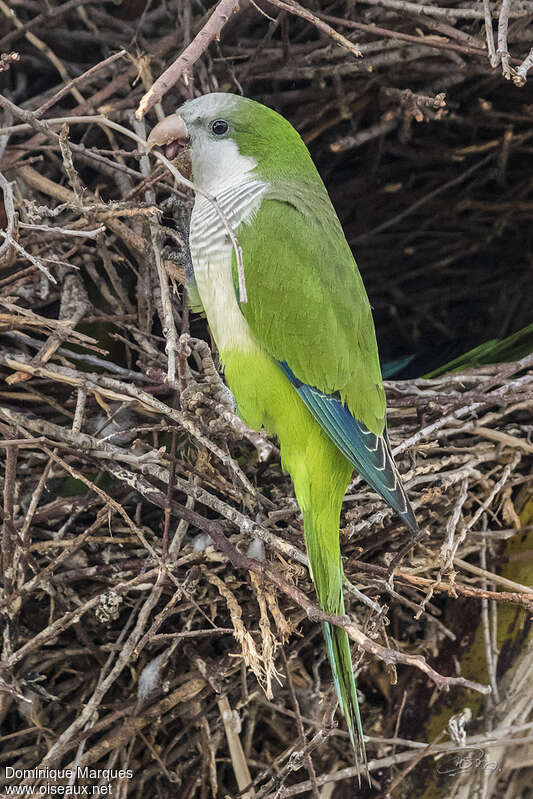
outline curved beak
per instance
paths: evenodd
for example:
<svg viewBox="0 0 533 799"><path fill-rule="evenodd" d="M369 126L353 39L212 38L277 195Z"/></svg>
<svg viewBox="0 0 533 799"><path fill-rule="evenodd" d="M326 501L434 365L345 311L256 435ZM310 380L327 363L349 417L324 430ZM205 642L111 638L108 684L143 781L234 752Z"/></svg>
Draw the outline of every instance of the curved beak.
<svg viewBox="0 0 533 799"><path fill-rule="evenodd" d="M170 160L174 158L189 142L189 136L187 128L183 120L179 115L175 113L165 118L154 126L148 137L147 142L148 152L157 146L163 148L166 157Z"/></svg>

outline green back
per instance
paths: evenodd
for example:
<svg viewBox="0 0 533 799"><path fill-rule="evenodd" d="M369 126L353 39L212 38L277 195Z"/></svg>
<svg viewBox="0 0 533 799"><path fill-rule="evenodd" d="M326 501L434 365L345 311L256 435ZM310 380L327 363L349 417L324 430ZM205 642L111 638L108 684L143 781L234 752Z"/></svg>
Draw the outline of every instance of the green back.
<svg viewBox="0 0 533 799"><path fill-rule="evenodd" d="M274 359L286 362L299 380L328 394L338 392L355 417L378 435L384 431L385 402L371 308L356 264L324 187L315 169L317 183L300 184L278 183L263 201L251 224L242 224L237 233L243 252L248 302L241 304L242 311L255 336Z"/></svg>

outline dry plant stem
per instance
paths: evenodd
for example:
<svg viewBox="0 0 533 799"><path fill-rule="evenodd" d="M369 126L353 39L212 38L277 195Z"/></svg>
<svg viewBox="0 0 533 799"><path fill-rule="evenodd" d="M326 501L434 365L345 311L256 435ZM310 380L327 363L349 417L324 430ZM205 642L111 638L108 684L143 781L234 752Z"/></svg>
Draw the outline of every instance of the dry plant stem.
<svg viewBox="0 0 533 799"><path fill-rule="evenodd" d="M165 510L162 549L162 554L163 562L165 562L168 552L168 543L171 517L170 504L176 479L176 447L177 439L176 430L174 429L171 436L169 476L166 495L167 499ZM175 557L181 546L182 539L189 526L181 519L173 539L170 554ZM178 402L178 392L175 390L173 401L173 407L176 407ZM194 502L193 498L187 496L187 507L193 507Z"/></svg>
<svg viewBox="0 0 533 799"><path fill-rule="evenodd" d="M402 782L409 772L413 770L420 761L425 757L434 752L437 745L442 739L444 736L444 732L441 732L428 746L409 762L387 787L387 793L391 795L395 788Z"/></svg>
<svg viewBox="0 0 533 799"><path fill-rule="evenodd" d="M500 703L500 696L497 681L497 666L498 654L496 640L492 638L489 622L489 607L487 599L483 599L481 605L481 615L482 627L484 639L488 674L491 687L491 695L490 700L492 705L497 707ZM480 565L482 569L487 570L486 553L486 542L484 539L480 551ZM487 589L487 582L484 581L483 588Z"/></svg>
<svg viewBox="0 0 533 799"><path fill-rule="evenodd" d="M0 408L0 415L9 423L41 433L55 441L59 440L70 444L75 450L87 452L99 457L106 457L118 464L121 461L134 465L138 464L146 473L155 475L162 483L169 485L169 472L148 462L142 463L139 458L111 444L107 444L86 434L75 436L68 429L28 418L8 408ZM201 487L176 476L175 485L181 491L220 514L247 533L260 539L287 557L291 558L308 567L307 555L289 543L284 541L266 528L254 522ZM490 575L492 580L519 591L515 593L487 591L471 586L432 580L413 574L401 569L395 569L394 576L405 580L413 585L430 586L435 590L472 597L485 598L517 604L531 606L533 589L524 588L496 575ZM157 493L148 483L144 489L141 478L131 485L150 499ZM373 566L371 571L387 577L388 569ZM128 483L130 478L115 468L112 472L120 479L125 479ZM367 603L374 611L378 607L369 599ZM476 569L471 564L466 563L468 570ZM360 562L356 564L360 569L367 564ZM462 561L457 564L463 566L466 562ZM347 590L351 590L348 582ZM357 598L361 599L357 591Z"/></svg>
<svg viewBox="0 0 533 799"><path fill-rule="evenodd" d="M29 418L8 408L0 408L0 418L16 425L20 429L26 429L35 432L44 431L47 438L67 443L75 450L81 451L98 458L105 458L116 464L123 462L141 470L144 474L152 475L168 486L170 479L170 472L163 468L160 461L155 459L153 453L146 453L147 457L143 459L137 455L84 433L79 435L73 434L71 430L51 423ZM176 476L172 484L179 490L220 514L244 531L262 540L275 548L287 557L293 558L304 565L308 564L307 556L297 548L279 538L269 530L252 521L246 516L191 481ZM143 490L142 483L135 483L137 489ZM146 488L155 492L154 487L146 483Z"/></svg>
<svg viewBox="0 0 533 799"><path fill-rule="evenodd" d="M13 238L9 238L5 231L0 230L0 234L5 240L7 244L12 246L22 257L29 261L45 275L49 281L55 284L58 283L56 279L40 259L33 256L27 251Z"/></svg>
<svg viewBox="0 0 533 799"><path fill-rule="evenodd" d="M72 424L72 433L76 434L80 432L82 428L85 410L87 396L87 392L81 387L77 392L77 398L75 412Z"/></svg>
<svg viewBox="0 0 533 799"><path fill-rule="evenodd" d="M142 714L127 718L117 729L113 729L108 735L104 736L90 749L82 757L79 762L80 767L96 762L107 754L115 752L128 744L132 739L137 731L147 726L156 724L157 720L174 709L178 704L189 703L202 692L206 684L204 679L196 676L197 672L170 694L155 704L147 708ZM66 741L63 748L70 749L70 745ZM39 767L50 764L43 760ZM69 763L67 767L71 768L75 763ZM59 751L57 757L62 756Z"/></svg>
<svg viewBox="0 0 533 799"><path fill-rule="evenodd" d="M57 70L61 77L65 82L69 82L70 78L63 64L47 44L40 39L34 34L27 31L24 35L26 39L46 56ZM10 9L3 0L0 0L0 11L20 29L24 27L18 18L13 8ZM83 102L84 98L74 86L70 90L77 102Z"/></svg>
<svg viewBox="0 0 533 799"><path fill-rule="evenodd" d="M323 745L327 740L331 732L331 723L329 719L327 721L328 728L319 730L302 750L295 750L292 746L284 757L286 761L285 765L271 778L265 786L260 789L257 795L257 799L278 799L283 793L287 789L283 788L283 784L288 775L301 769L307 758L314 751ZM303 783L305 786L305 792L309 792L313 790L313 782L310 780ZM323 783L323 779L317 778L315 781L316 786ZM366 768L360 769L364 772ZM354 777L356 772L354 767Z"/></svg>
<svg viewBox="0 0 533 799"><path fill-rule="evenodd" d="M4 155L9 142L10 135L8 132L0 133L0 162L4 159ZM12 114L8 110L4 110L4 124L8 126L12 123L13 119Z"/></svg>
<svg viewBox="0 0 533 799"><path fill-rule="evenodd" d="M414 760L418 760L420 756L419 749L415 749L376 759L369 760L366 768L368 772L379 771L386 768ZM317 777L317 782L319 786L334 782L357 778L357 772L355 767L348 767ZM308 793L311 789L311 781L305 781L290 787L282 788L275 794L270 794L267 799L286 799ZM433 748L423 743L426 753L430 755L442 752L451 753L464 753L466 747L447 743L435 744ZM467 739L466 746L488 749L492 746L502 746L502 741L486 744L486 736L481 737L475 736L471 739ZM507 746L515 746L523 742L531 743L533 738L519 739L510 738L505 742Z"/></svg>
<svg viewBox="0 0 533 799"><path fill-rule="evenodd" d="M511 446L513 448L517 448L529 454L533 454L533 445L526 441L498 430L494 430L480 425L473 426L472 432L485 438Z"/></svg>
<svg viewBox="0 0 533 799"><path fill-rule="evenodd" d="M32 365L38 366L46 363L55 353L63 342L70 337L76 327L83 319L91 307L89 299L79 275L74 274L66 276L63 281L60 310L59 314L62 326L51 334L31 361ZM29 373L18 372L6 378L6 383L10 385L27 381L30 377Z"/></svg>
<svg viewBox="0 0 533 799"><path fill-rule="evenodd" d="M220 0L207 22L177 59L165 71L142 98L136 112L136 116L139 121L155 103L159 102L166 93L179 79L198 59L207 49L209 45L214 39L219 39L221 31L233 12L238 10L239 0Z"/></svg>
<svg viewBox="0 0 533 799"><path fill-rule="evenodd" d="M232 710L227 696L222 696L217 702L227 739L234 773L240 791L244 791L241 795L243 799L252 799L256 796L253 788L246 790L251 783L251 777L238 732L237 719L235 715L238 711Z"/></svg>
<svg viewBox="0 0 533 799"><path fill-rule="evenodd" d="M45 453L65 470L69 474L77 480L83 483L91 490L97 494L106 504L110 508L123 518L126 524L139 539L143 546L150 554L155 562L159 564L161 571L167 574L170 578L172 582L176 582L175 578L168 570L158 554L147 540L145 535L141 528L133 522L124 508L117 502L108 495L94 483L87 479L84 475L77 471L69 464L44 445L40 445Z"/></svg>
<svg viewBox="0 0 533 799"><path fill-rule="evenodd" d="M228 540L217 523L208 520L191 510L172 500L172 512L176 515L208 533L217 547L227 556L234 567L247 569L270 581L302 608L313 621L333 623L344 628L352 640L368 653L392 665L400 663L417 667L428 675L440 689L448 689L452 684L485 693L490 692L490 688L460 677L446 677L439 674L429 666L422 656L404 654L381 645L364 635L358 627L346 617L325 614L312 603L304 593L294 586L289 584L281 578L264 563L248 557L239 552ZM168 500L160 491L160 499L153 490L148 498L163 507Z"/></svg>
<svg viewBox="0 0 533 799"><path fill-rule="evenodd" d="M145 150L146 146L144 139L123 126L101 115L51 119L44 123L37 120L33 114L17 107L0 94L0 105L8 109L15 115L27 121L29 125L44 133L53 137L59 142L60 136L50 129L52 125L61 124L65 122L72 124L91 124L96 123L108 127L121 133L134 140ZM177 169L161 152L153 151L153 156L164 164L171 173L178 183L205 197L214 207L226 230L236 256L239 290L239 300L242 304L247 302L247 296L242 255L242 250L227 218L215 197L198 189L194 184L183 176ZM92 156L95 160L115 166L110 160L92 153ZM84 147L70 144L73 151L87 153ZM0 135L4 132L0 128Z"/></svg>
<svg viewBox="0 0 533 799"><path fill-rule="evenodd" d="M176 387L176 362L178 350L178 336L172 308L169 286L169 279L163 264L160 245L161 237L156 225L150 222L150 234L153 255L157 272L161 294L162 314L161 324L166 341L165 350L168 358L167 373L167 381L171 387ZM141 171L146 178L150 178L150 168L148 156L143 156L140 163ZM137 135L141 141L145 140L144 123L134 119L134 127ZM154 189L147 189L145 193L146 201L151 205L155 206L156 201Z"/></svg>
<svg viewBox="0 0 533 799"><path fill-rule="evenodd" d="M98 513L95 521L81 534L70 541L68 546L46 567L42 569L32 578L17 588L16 592L4 599L1 603L9 606L18 597L29 595L35 590L44 584L54 571L58 569L61 565L65 561L82 548L88 539L103 526L110 521L110 512L106 507ZM52 457L49 462L49 469L51 467L53 460Z"/></svg>
<svg viewBox="0 0 533 799"><path fill-rule="evenodd" d="M209 450L225 464L229 466L251 497L255 497L256 491L235 461L219 447L204 436L194 423L178 410L169 407L138 387L110 378L105 378L89 373L78 373L73 370L62 367L36 367L21 361L16 361L0 353L0 361L18 371L25 372L38 376L51 378L77 387L84 387L88 392L101 395L115 401L127 402L132 399L137 400L148 409L170 417L194 437L198 443L204 446Z"/></svg>
<svg viewBox="0 0 533 799"><path fill-rule="evenodd" d="M423 41L422 37L397 31L371 24L367 24L326 14L318 14L321 18L335 24L366 32L373 35L380 36L419 45ZM481 47L477 47L472 44L467 46L448 41L441 40L442 37L432 37L428 42L428 46L442 50L449 50L455 52L485 57L487 52ZM424 37L427 41L430 37Z"/></svg>
<svg viewBox="0 0 533 799"><path fill-rule="evenodd" d="M102 69L110 65L121 58L127 55L127 50L122 50L110 56L92 67L78 77L73 79L35 110L34 114L38 119L42 116L44 112L56 104L75 86L80 86L86 82Z"/></svg>
<svg viewBox="0 0 533 799"><path fill-rule="evenodd" d="M295 714L298 733L302 749L305 750L307 743L299 705L293 681L285 651L281 649L282 655L287 682ZM313 799L319 799L318 787L316 781L316 773L313 764L312 758L309 752L305 758L305 762L312 787L312 795Z"/></svg>
<svg viewBox="0 0 533 799"><path fill-rule="evenodd" d="M175 485L188 495L188 502L193 499L191 493L201 502L223 514L228 519L285 555L293 558L308 567L308 559L306 554L283 541L265 528L249 520L241 514L201 488L176 477L170 469L168 476L160 469L155 468L154 475L169 486ZM26 425L37 430L44 430L53 438L71 442L76 449L85 450L90 441L90 448L96 451L103 446L102 442L87 435L78 438L67 435L64 428L49 424L45 427L27 420L21 415L5 409L6 418L18 424ZM381 607L356 589L350 582L346 580L346 590L354 594L358 600L366 604L376 612L381 612ZM116 461L124 460L131 463L131 458L119 448L106 445L110 448L109 456ZM140 482L136 481L131 485L153 500L155 492L147 486L144 490ZM185 531L181 529L182 521L174 538L180 541ZM152 470L148 463L141 468L149 474ZM165 508L165 518L167 518L169 496L167 487L167 504ZM120 479L123 473L114 469L113 473Z"/></svg>
<svg viewBox="0 0 533 799"><path fill-rule="evenodd" d="M240 553L228 540L217 523L208 520L196 513L185 508L177 503L173 503L173 511L179 516L186 519L209 534L216 546L227 556L234 567L247 569L270 581L304 610L312 621L330 623L345 629L351 639L366 652L391 665L400 663L413 666L426 673L440 689L455 685L476 690L484 694L490 693L490 687L473 682L461 677L446 677L437 673L422 656L405 654L382 646L365 635L348 617L324 613L299 589L283 580L268 565Z"/></svg>
<svg viewBox="0 0 533 799"><path fill-rule="evenodd" d="M444 591L451 596L459 595L467 597L476 597L480 599L488 599L521 605L528 609L533 609L533 596L529 589L522 591L513 593L500 591L491 591L461 584L442 581L437 581L409 573L404 570L396 569L393 575L414 585L431 587L433 591ZM463 565L465 561L459 562L457 558L455 560L456 565ZM503 579L495 575L497 581L503 581ZM473 564L466 563L467 567L471 567Z"/></svg>
<svg viewBox="0 0 533 799"><path fill-rule="evenodd" d="M113 658L113 653L109 658L101 673L95 689L90 700L69 727L67 727L42 760L40 767L56 762L61 755L62 749L72 738L81 729L90 721L95 711L99 706L102 699L130 660L133 650L143 631L150 613L159 599L165 577L164 572L159 571L156 581L149 595L143 604L138 616L137 621L133 630L117 655L114 665L110 669ZM124 635L128 628L123 628Z"/></svg>
<svg viewBox="0 0 533 799"><path fill-rule="evenodd" d="M346 49L356 57L359 58L364 55L357 46L317 16L294 0L287 2L283 0L268 0L269 5L273 5L281 10L300 17L310 22L320 30L332 38L337 44Z"/></svg>
<svg viewBox="0 0 533 799"><path fill-rule="evenodd" d="M3 193L5 214L7 218L7 228L3 232L5 236L4 242L0 244L0 263L7 253L13 240L15 225L15 210L12 185L0 171L0 187Z"/></svg>
<svg viewBox="0 0 533 799"><path fill-rule="evenodd" d="M81 207L83 204L83 187L79 175L76 170L73 163L71 150L68 139L69 127L66 121L61 127L59 138L59 144L63 161L63 166L70 185L76 196L77 201Z"/></svg>
<svg viewBox="0 0 533 799"><path fill-rule="evenodd" d="M5 50L13 42L30 31L43 25L51 19L58 19L70 10L85 4L89 4L94 2L94 0L68 0L60 6L56 6L48 5L45 12L38 14L25 24L18 26L0 39L0 50Z"/></svg>
<svg viewBox="0 0 533 799"><path fill-rule="evenodd" d="M515 452L512 462L505 467L501 477L494 486L488 496L473 515L466 526L467 533L475 525L480 518L488 509L491 505L494 499L507 484L510 476L520 461L522 456L520 452ZM458 546L456 545L451 556L455 558Z"/></svg>
<svg viewBox="0 0 533 799"><path fill-rule="evenodd" d="M12 592L16 577L14 572L15 550L18 544L18 537L14 522L14 509L16 485L16 479L18 448L16 443L6 447L5 478L3 496L2 553L2 571L4 579L3 594L8 595Z"/></svg>
<svg viewBox="0 0 533 799"><path fill-rule="evenodd" d="M0 662L0 669L9 671L18 663L62 632L78 622L86 613L96 607L101 602L99 594L85 601L85 602L74 610L65 614L42 630L19 649L11 655ZM130 580L113 586L113 590L120 595L125 594L138 584L145 583L159 574L159 568L153 568Z"/></svg>
<svg viewBox="0 0 533 799"><path fill-rule="evenodd" d="M467 530L463 522L462 528L454 545L454 538L461 516L464 504L467 498L468 490L468 479L465 477L462 483L461 490L452 514L448 520L446 527L446 536L440 553L440 557L443 571L447 571L452 568L452 561L459 545L464 540ZM440 581L440 573L438 578Z"/></svg>
<svg viewBox="0 0 533 799"><path fill-rule="evenodd" d="M494 41L494 34L492 24L492 13L490 7L490 0L483 0L484 18L485 29L489 60L491 67L495 68L498 64L500 60L499 54L496 53Z"/></svg>
<svg viewBox="0 0 533 799"><path fill-rule="evenodd" d="M457 176L451 180L446 182L418 200L395 217L386 221L369 231L357 237L353 243L357 243L372 238L400 221L444 191L452 187L461 183L469 177L487 164L493 159L494 155L491 154ZM334 145L330 145L331 149L334 150Z"/></svg>
<svg viewBox="0 0 533 799"><path fill-rule="evenodd" d="M487 579L492 582L506 587L522 593L522 594L528 596L533 596L533 588L528 586L522 585L496 574L481 569L473 564L456 557L453 562L463 569L474 574Z"/></svg>
<svg viewBox="0 0 533 799"><path fill-rule="evenodd" d="M533 46L532 48L527 56L520 65L516 71L516 75L513 76L513 79L516 85L520 86L524 86L526 82L528 73L533 67Z"/></svg>
<svg viewBox="0 0 533 799"><path fill-rule="evenodd" d="M508 50L507 37L510 9L511 9L511 0L502 0L498 22L498 46L497 55L501 58L502 71L505 78L510 80L511 76L510 63L509 61L510 57Z"/></svg>
<svg viewBox="0 0 533 799"><path fill-rule="evenodd" d="M25 229L43 232L50 234L58 234L62 236L68 236L87 239L96 239L100 234L104 233L106 228L103 226L90 230L82 230L68 229L56 226L52 227L45 225L36 225L19 222L18 225L19 229Z"/></svg>
<svg viewBox="0 0 533 799"><path fill-rule="evenodd" d="M11 247L28 260L45 274L48 279L53 283L57 283L56 279L50 272L40 259L36 258L29 253L18 243L14 237L15 223L15 213L12 186L2 173L0 173L0 187L2 188L4 199L4 206L7 218L7 230L0 230L0 234L4 240L0 247L0 258L9 252L9 248Z"/></svg>
<svg viewBox="0 0 533 799"><path fill-rule="evenodd" d="M33 112L22 109L15 105L10 100L0 93L0 105L12 112L14 116L24 120L31 127L47 137L53 139L60 147L60 135L51 129L51 120L42 121L37 119ZM139 173L117 162L117 160L110 159L84 147L83 145L75 144L71 142L70 145L71 150L83 157L88 158L110 169L122 171L136 178L140 176ZM105 118L96 115L93 117L84 117L84 121L88 119L93 121L98 124L105 124L112 129L117 123L113 123ZM63 117L62 122L72 123L76 118ZM136 138L130 131L128 135L132 138ZM124 130L123 126L117 126Z"/></svg>
<svg viewBox="0 0 533 799"><path fill-rule="evenodd" d="M434 5L427 5L414 3L407 0L360 0L365 5L374 5L394 9L400 11L406 11L416 14L423 14L440 17L455 19L461 18L466 19L484 19L484 10L473 8L442 7ZM512 18L519 18L529 13L523 9L514 11L511 15Z"/></svg>

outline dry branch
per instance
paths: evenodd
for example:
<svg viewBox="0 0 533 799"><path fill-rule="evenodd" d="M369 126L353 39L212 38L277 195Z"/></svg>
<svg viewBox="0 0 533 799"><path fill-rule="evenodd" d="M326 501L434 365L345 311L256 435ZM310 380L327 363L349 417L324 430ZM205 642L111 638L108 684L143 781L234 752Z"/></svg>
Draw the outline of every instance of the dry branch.
<svg viewBox="0 0 533 799"><path fill-rule="evenodd" d="M233 13L239 9L239 0L220 0L207 22L188 46L165 72L157 79L149 90L141 99L136 112L137 119L141 119L155 103L159 102L166 93L180 78L200 57L206 50L211 42L215 39L219 39L221 31L224 26Z"/></svg>
<svg viewBox="0 0 533 799"><path fill-rule="evenodd" d="M466 746L497 753L500 770L467 789L487 798L519 795L520 756L532 739L527 635L531 605L533 358L526 347L509 363L485 365L430 379L418 377L478 343L508 335L531 323L531 80L532 2L434 4L392 0L298 4L289 0L230 2L107 3L102 0L69 0L60 4L15 3L15 16L0 2L2 95L0 101L0 489L2 493L0 711L4 762L21 769L39 766L132 767L133 777L112 786L121 796L169 793L182 797L237 796L240 788L259 799L324 794L351 789L354 772L345 725L333 723L333 694L320 631L322 620L343 626L352 637L374 795L440 797L430 780L442 759L462 754L450 730L459 730ZM328 617L316 607L299 512L276 442L240 421L223 381L205 320L185 307L187 221L194 189L186 159L169 163L160 152L150 173L143 126L132 129L132 116L155 74L151 94L158 115L175 110L186 97L209 91L243 92L282 112L302 134L327 185L368 288L384 362L416 355L410 379L387 381L389 434L423 533L411 541L393 512L356 475L345 499L341 527L347 616ZM434 720L440 707L473 709L471 721L442 721L440 742L420 726L421 717ZM473 629L479 633L472 672L464 649ZM243 273L237 237L222 216ZM496 69L495 29L503 68Z"/></svg>

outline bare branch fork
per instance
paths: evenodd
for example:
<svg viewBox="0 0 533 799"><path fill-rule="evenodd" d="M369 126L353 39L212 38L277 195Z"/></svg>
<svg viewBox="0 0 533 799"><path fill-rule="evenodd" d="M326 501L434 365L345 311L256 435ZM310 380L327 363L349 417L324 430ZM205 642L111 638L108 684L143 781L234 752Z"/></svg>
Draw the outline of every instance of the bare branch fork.
<svg viewBox="0 0 533 799"><path fill-rule="evenodd" d="M222 29L232 14L238 10L239 0L220 0L207 22L184 51L180 55L162 74L154 83L147 93L142 97L136 112L136 117L140 120L154 104L161 100L166 93L179 79L200 57L214 39L218 39Z"/></svg>
<svg viewBox="0 0 533 799"><path fill-rule="evenodd" d="M459 686L486 694L490 693L490 687L459 677L445 677L434 670L421 655L410 655L382 646L364 634L349 617L326 613L320 609L297 587L288 583L264 562L253 559L239 552L227 538L218 523L210 520L176 502L172 502L172 512L194 525L208 534L217 548L225 554L235 568L247 569L272 583L295 603L305 610L310 620L321 623L326 622L344 628L351 639L367 653L371 654L390 665L394 665L399 663L416 667L428 675L439 688L448 690L451 686Z"/></svg>
<svg viewBox="0 0 533 799"><path fill-rule="evenodd" d="M465 738L504 767L477 791L486 798L519 793L525 747L533 741L525 634L532 609L531 426L533 355L522 359L532 335L527 291L531 197L527 168L533 135L526 92L504 79L497 49L505 38L512 82L521 86L533 73L533 0L455 0L364 0L334 6L326 0L242 0L224 22L220 0L144 4L136 20L137 1L115 9L103 0L62 0L57 14L39 13L41 3L0 0L0 17L8 26L0 62L18 99L0 102L0 169L8 183L0 185L0 400L0 462L4 513L0 613L6 619L1 646L0 713L11 732L1 743L16 769L32 769L44 757L46 766L134 767L128 790L150 794L180 778L179 794L219 795L239 763L225 737L216 699L228 696L233 734L253 779L244 791L268 799L331 793L337 782L354 778L346 725L325 723L317 698L333 694L318 622L323 619L309 574L300 512L273 441L245 428L222 388L206 320L183 316L176 361L179 390L175 390L171 323L180 329L169 277L181 288L187 276L186 229L190 187L155 154L149 171L143 132L130 117L155 81L195 41L197 59L162 100L172 112L182 98L212 90L253 92L292 121L314 153L366 273L369 293L375 296L379 332L389 352L416 351L425 338L443 343L469 332L480 341L521 331L504 350L516 363L387 384L390 436L423 533L402 563L406 543L403 525L362 479L355 479L343 503L341 531L348 616L331 620L351 629L354 656L366 666L402 671L405 691L391 685L394 719L375 692L367 695L365 715L370 753L369 770L386 790L420 798L433 758L460 752L457 742L427 746L425 721L446 727L446 711L474 703L484 732ZM488 697L452 684L444 695L421 664L403 661L421 653L439 674L490 684ZM297 699L285 680L270 702L264 690L285 652ZM197 513L228 541L230 560L203 528L183 518L182 506ZM151 702L139 706L145 669L160 661ZM330 25L364 52L362 60L313 18ZM342 152L363 145L362 159L345 170ZM6 234L53 273L57 284L5 238ZM457 286L470 317L457 329ZM476 649L474 671L465 669L466 635ZM34 695L32 671L54 698ZM138 30L143 53L131 56L131 30ZM54 47L72 42L64 69ZM178 244L168 257L160 248L162 235ZM158 209L149 192L177 201ZM218 21L223 25L207 47L202 39ZM486 771L456 776L482 783ZM299 712L305 735L294 733Z"/></svg>
<svg viewBox="0 0 533 799"><path fill-rule="evenodd" d="M209 19L193 40L179 56L163 73L154 83L147 93L142 97L136 112L137 119L141 119L155 103L161 100L166 93L180 78L201 56L214 39L219 39L221 31L233 12L238 12L239 0L220 0ZM348 39L318 17L295 1L287 2L283 0L268 0L270 4L290 13L303 18L312 23L357 57L363 56L361 50Z"/></svg>
<svg viewBox="0 0 533 799"><path fill-rule="evenodd" d="M57 283L56 279L40 259L28 252L19 244L14 235L16 222L15 221L15 211L12 186L2 173L0 173L0 187L2 190L4 198L4 206L8 222L6 231L0 229L0 234L4 240L0 247L0 260L9 251L9 247L13 247L16 251L45 274L46 277L53 283Z"/></svg>
<svg viewBox="0 0 533 799"><path fill-rule="evenodd" d="M60 136L50 129L54 125L73 124L91 124L95 123L106 126L132 139L146 151L146 140L125 127L102 115L71 117L63 117L52 119L47 119L46 123L38 121L31 113L19 108L6 98L0 94L0 105L8 109L15 115L25 120L30 128L35 127L43 132L56 138L59 143ZM235 253L238 277L239 291L239 300L243 303L247 303L247 296L244 273L242 250L228 219L214 196L197 188L193 182L184 177L174 165L161 152L155 151L151 154L165 166L179 184L202 196L212 204L228 235ZM14 127L14 132L21 132L28 128L24 125ZM37 260L24 251L26 257L33 262ZM16 249L20 249L20 245L13 240L12 242ZM79 150L79 146L72 146L73 151ZM54 278L48 273L49 278L55 282ZM47 270L44 266L39 266L43 271ZM0 136L4 130L0 128Z"/></svg>

